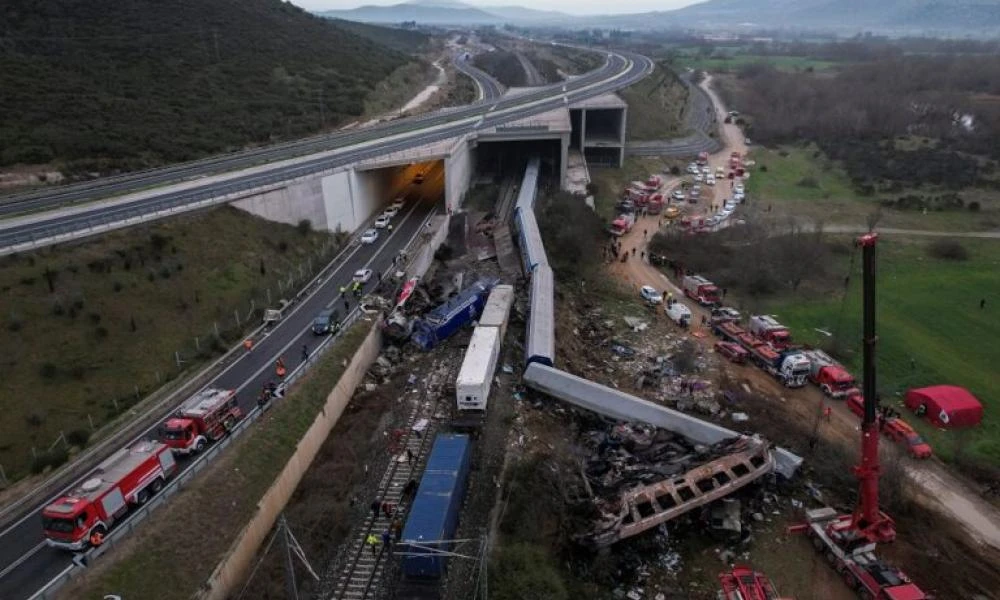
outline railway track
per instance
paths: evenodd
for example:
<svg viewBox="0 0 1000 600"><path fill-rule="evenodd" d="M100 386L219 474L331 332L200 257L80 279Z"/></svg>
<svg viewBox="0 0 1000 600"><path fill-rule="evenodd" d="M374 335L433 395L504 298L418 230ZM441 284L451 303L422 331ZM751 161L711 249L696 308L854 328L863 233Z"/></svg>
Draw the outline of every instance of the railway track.
<svg viewBox="0 0 1000 600"><path fill-rule="evenodd" d="M396 452L392 456L379 482L377 496L380 500L390 502L396 507L397 515L405 520L407 507L402 504L402 490L410 479L418 480L423 470L427 455L439 426L435 417L446 406L449 396L445 393L448 382L456 379L464 353L456 348L440 347L436 351L442 355L433 362L425 381L416 383L422 387L405 422L406 432ZM357 525L338 562L332 565L321 581L319 598L326 600L367 600L377 598L382 587L392 554L383 547L374 555L365 541L370 534L378 536L381 544L381 532L390 526L391 520L380 511L377 518L368 510L363 521ZM418 434L415 428L422 420L426 420L426 427ZM406 449L414 454L414 462L406 461Z"/></svg>

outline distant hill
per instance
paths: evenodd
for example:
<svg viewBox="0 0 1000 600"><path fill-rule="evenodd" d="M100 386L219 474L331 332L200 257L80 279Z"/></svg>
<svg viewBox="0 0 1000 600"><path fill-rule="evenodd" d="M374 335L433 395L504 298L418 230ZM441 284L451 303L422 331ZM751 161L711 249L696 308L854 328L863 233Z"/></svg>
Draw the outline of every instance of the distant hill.
<svg viewBox="0 0 1000 600"><path fill-rule="evenodd" d="M557 11L539 10L515 5L507 5L503 6L486 6L481 9L511 22L519 22L539 24L561 24L572 27L580 18Z"/></svg>
<svg viewBox="0 0 1000 600"><path fill-rule="evenodd" d="M503 18L480 9L456 2L441 7L437 2L415 3L410 2L387 6L366 5L352 9L323 11L318 14L326 17L372 23L397 23L414 21L420 24L439 25L499 25L505 22Z"/></svg>
<svg viewBox="0 0 1000 600"><path fill-rule="evenodd" d="M137 168L184 160L278 139L300 136L360 115L367 93L409 58L375 41L371 29L365 37L280 0L89 0L85 2L21 0L5 0L0 9L0 165L58 162L69 172Z"/></svg>

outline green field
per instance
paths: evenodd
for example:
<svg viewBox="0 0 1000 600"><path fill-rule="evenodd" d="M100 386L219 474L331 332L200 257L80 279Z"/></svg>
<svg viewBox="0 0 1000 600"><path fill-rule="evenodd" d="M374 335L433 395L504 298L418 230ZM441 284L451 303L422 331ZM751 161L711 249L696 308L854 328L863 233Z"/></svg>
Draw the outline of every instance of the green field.
<svg viewBox="0 0 1000 600"><path fill-rule="evenodd" d="M931 258L926 251L929 241L909 241L897 236L885 236L880 243L878 291L878 381L884 402L900 400L907 389L935 384L953 384L969 388L985 405L985 419L981 428L966 433L940 432L910 414L906 419L920 429L941 456L953 457L957 441L965 442L970 456L993 465L1000 464L1000 381L996 369L1000 356L1000 280L1000 240L962 241L970 254L967 262ZM861 306L860 259L857 255L849 292L811 301L799 298L776 302L768 309L793 330L797 341L820 345L830 344L831 338L815 330L821 329L835 334L845 353L846 364L860 377ZM981 298L987 299L986 309L978 308Z"/></svg>
<svg viewBox="0 0 1000 600"><path fill-rule="evenodd" d="M776 213L801 216L828 223L864 225L867 215L877 210L882 197L897 197L910 192L932 194L941 192L916 189L867 197L859 195L843 168L835 161L830 160L814 146L773 148L751 147L750 158L758 163L752 169L747 185L748 194L757 207L766 209L769 204ZM996 192L988 189L969 189L960 191L967 200L979 200L984 209L975 213L963 210L922 213L917 211L882 210L879 224L888 227L949 231L969 231L995 228L1000 220Z"/></svg>
<svg viewBox="0 0 1000 600"><path fill-rule="evenodd" d="M722 56L712 56L706 57L694 54L681 54L676 61L677 66L715 72L732 71L751 64L768 64L781 70L796 71L809 69L820 70L830 69L839 66L838 62L820 60L797 56L776 56L745 54L737 54Z"/></svg>
<svg viewBox="0 0 1000 600"><path fill-rule="evenodd" d="M660 140L684 135L683 114L687 99L687 88L670 73L664 72L663 68L657 68L653 74L634 85L621 91L620 95L628 104L629 117L627 127L627 135L629 140Z"/></svg>
<svg viewBox="0 0 1000 600"><path fill-rule="evenodd" d="M62 433L81 439L119 414L180 373L174 354L180 352L185 370L195 369L237 341L245 328L259 325L259 312L248 318L252 297L258 311L265 306L268 288L275 303L281 297L278 280L300 279L299 267L309 259L318 267L317 251L331 239L329 235L270 222L228 207L119 231L75 245L64 245L0 259L0 292L4 296L0 347L7 349L0 381L0 462L12 480L27 473L32 464L32 447L43 453ZM241 328L236 327L234 310L241 312ZM215 322L223 339L214 340Z"/></svg>

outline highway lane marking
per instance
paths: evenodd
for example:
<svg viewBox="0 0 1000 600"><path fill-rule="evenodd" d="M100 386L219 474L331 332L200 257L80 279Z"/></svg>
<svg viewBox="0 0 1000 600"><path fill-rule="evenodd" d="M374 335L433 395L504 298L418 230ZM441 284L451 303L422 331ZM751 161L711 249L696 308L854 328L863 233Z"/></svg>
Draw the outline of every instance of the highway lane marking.
<svg viewBox="0 0 1000 600"><path fill-rule="evenodd" d="M24 554L1 571L0 572L0 580L7 576L18 567L40 551L46 545L45 541L42 541L33 548Z"/></svg>

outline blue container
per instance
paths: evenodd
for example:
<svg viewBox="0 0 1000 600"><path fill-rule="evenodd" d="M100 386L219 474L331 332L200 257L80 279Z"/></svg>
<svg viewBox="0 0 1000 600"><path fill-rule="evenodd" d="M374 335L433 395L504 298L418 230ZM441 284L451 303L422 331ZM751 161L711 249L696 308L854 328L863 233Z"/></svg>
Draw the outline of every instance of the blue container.
<svg viewBox="0 0 1000 600"><path fill-rule="evenodd" d="M454 539L467 482L470 465L471 447L469 435L459 434L439 434L435 440L414 501L408 513L398 552L405 554L402 566L404 576L411 579L440 579L444 574L448 558L439 552L450 552L453 544L437 543Z"/></svg>
<svg viewBox="0 0 1000 600"><path fill-rule="evenodd" d="M484 278L465 289L452 299L434 309L423 318L414 323L413 341L423 350L429 350L477 318L481 313L491 290L500 280L493 278Z"/></svg>

